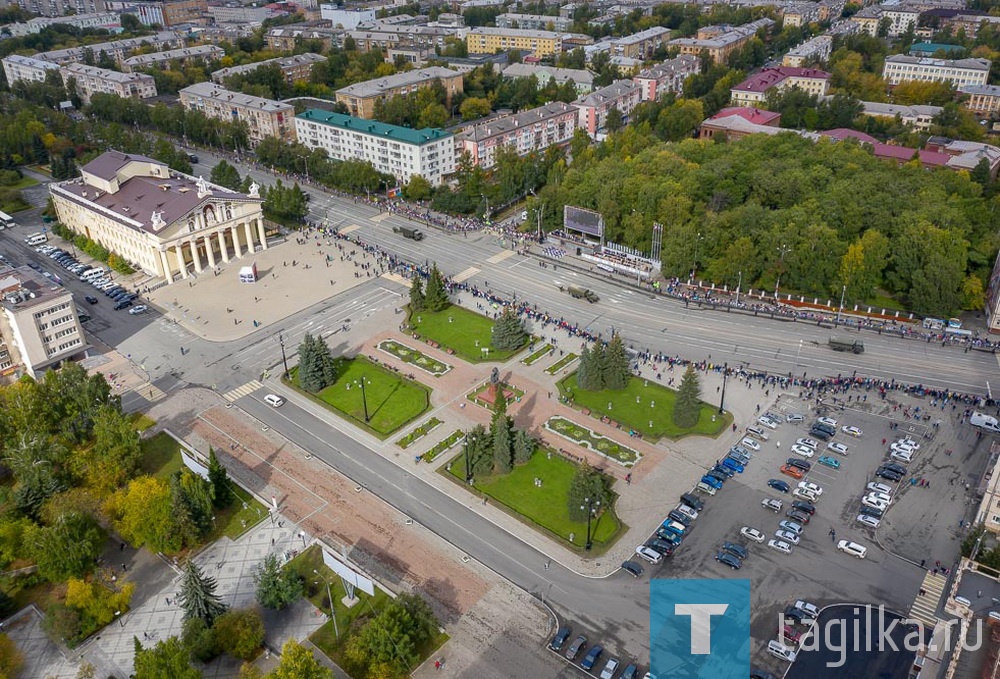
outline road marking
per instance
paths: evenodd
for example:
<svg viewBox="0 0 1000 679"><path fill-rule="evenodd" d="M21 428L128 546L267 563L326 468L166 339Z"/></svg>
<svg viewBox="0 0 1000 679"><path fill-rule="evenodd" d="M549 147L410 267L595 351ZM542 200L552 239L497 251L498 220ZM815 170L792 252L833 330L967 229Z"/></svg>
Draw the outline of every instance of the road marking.
<svg viewBox="0 0 1000 679"><path fill-rule="evenodd" d="M240 398L246 396L263 387L264 385L257 380L253 380L243 385L235 388L225 393L223 396L228 402L234 402Z"/></svg>
<svg viewBox="0 0 1000 679"><path fill-rule="evenodd" d="M410 287L412 286L412 281L397 273L388 272L384 274L383 273L382 278L393 281L400 284Z"/></svg>
<svg viewBox="0 0 1000 679"><path fill-rule="evenodd" d="M480 269L475 267L469 267L452 278L453 282L459 283L463 282L480 272Z"/></svg>
<svg viewBox="0 0 1000 679"><path fill-rule="evenodd" d="M504 250L494 255L487 259L487 262L491 264L495 264L499 263L515 254L513 250Z"/></svg>
<svg viewBox="0 0 1000 679"><path fill-rule="evenodd" d="M928 571L925 576L920 589L924 594L918 594L914 600L910 610L909 617L919 620L929 629L933 629L938 621L936 611L942 595L947 584L947 580L945 576Z"/></svg>
<svg viewBox="0 0 1000 679"><path fill-rule="evenodd" d="M351 224L339 230L339 234L348 234L361 228L361 226L357 224Z"/></svg>
<svg viewBox="0 0 1000 679"><path fill-rule="evenodd" d="M371 222L372 221L376 223L380 223L385 220L391 217L393 213L385 212L378 215L373 216L369 218Z"/></svg>

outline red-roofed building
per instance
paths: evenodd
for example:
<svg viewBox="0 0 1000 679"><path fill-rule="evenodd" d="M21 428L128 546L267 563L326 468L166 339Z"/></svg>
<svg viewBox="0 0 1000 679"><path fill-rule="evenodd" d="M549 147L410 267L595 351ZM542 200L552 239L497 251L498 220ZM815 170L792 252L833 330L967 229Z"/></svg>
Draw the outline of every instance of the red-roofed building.
<svg viewBox="0 0 1000 679"><path fill-rule="evenodd" d="M840 141L850 138L856 139L863 144L869 144L873 145L878 143L875 138L865 133L847 128L837 128L825 131L819 134Z"/></svg>
<svg viewBox="0 0 1000 679"><path fill-rule="evenodd" d="M892 160L901 165L914 159L916 153L916 149L908 147L887 144L876 142L873 146L873 152L876 157L885 160Z"/></svg>
<svg viewBox="0 0 1000 679"><path fill-rule="evenodd" d="M731 103L740 106L751 106L762 103L766 98L767 92L775 88L782 90L793 87L797 87L808 93L823 96L827 95L830 74L819 69L781 66L774 68L765 68L731 89Z"/></svg>
<svg viewBox="0 0 1000 679"><path fill-rule="evenodd" d="M716 114L702 123L699 130L699 139L711 138L717 133L725 133L727 139L733 141L749 134L762 133L767 133L769 129L779 130L780 113L749 107L729 107L721 110Z"/></svg>
<svg viewBox="0 0 1000 679"><path fill-rule="evenodd" d="M780 113L752 107L729 107L721 110L710 119L720 118L732 115L737 115L752 123L777 127L781 116Z"/></svg>

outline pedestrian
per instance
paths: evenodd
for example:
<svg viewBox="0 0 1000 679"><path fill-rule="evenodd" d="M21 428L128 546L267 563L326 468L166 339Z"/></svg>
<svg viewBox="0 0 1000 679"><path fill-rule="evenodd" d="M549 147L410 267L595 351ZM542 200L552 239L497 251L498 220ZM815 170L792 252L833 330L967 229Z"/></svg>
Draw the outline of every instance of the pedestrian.
<svg viewBox="0 0 1000 679"><path fill-rule="evenodd" d="M124 563L122 563L122 570L123 572L127 572L127 565Z"/></svg>
<svg viewBox="0 0 1000 679"><path fill-rule="evenodd" d="M434 666L436 670L440 670L442 665L441 664L440 660L436 660Z"/></svg>
<svg viewBox="0 0 1000 679"><path fill-rule="evenodd" d="M124 551L126 544L123 540L120 544L120 551Z"/></svg>
<svg viewBox="0 0 1000 679"><path fill-rule="evenodd" d="M926 559L921 559L920 566L922 568L924 567Z"/></svg>

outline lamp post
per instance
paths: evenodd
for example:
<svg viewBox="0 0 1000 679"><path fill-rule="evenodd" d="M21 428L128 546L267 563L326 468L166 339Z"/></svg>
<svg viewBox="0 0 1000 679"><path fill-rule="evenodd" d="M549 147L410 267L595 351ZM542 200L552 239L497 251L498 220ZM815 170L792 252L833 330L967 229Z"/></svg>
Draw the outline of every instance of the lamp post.
<svg viewBox="0 0 1000 679"><path fill-rule="evenodd" d="M723 383L721 393L720 403L718 411L721 415L724 411L724 402L726 390L726 385L728 373L728 363L724 363L723 378Z"/></svg>
<svg viewBox="0 0 1000 679"><path fill-rule="evenodd" d="M599 509L600 501L595 499L585 498L586 507L581 506L581 510L586 509L587 513L587 530L585 546L585 551L591 550L592 546L592 534L591 530L592 526L592 520L595 514Z"/></svg>
<svg viewBox="0 0 1000 679"><path fill-rule="evenodd" d="M842 290L842 294L838 310L837 317L835 325L839 325L841 321L841 317L843 310L846 292L846 284L844 284Z"/></svg>
<svg viewBox="0 0 1000 679"><path fill-rule="evenodd" d="M370 422L370 417L368 409L366 396L365 385L367 379L363 376L354 382L355 385L359 385L361 389L362 395L364 414L364 420L366 424Z"/></svg>
<svg viewBox="0 0 1000 679"><path fill-rule="evenodd" d="M289 374L286 355L285 350L285 345L283 339L283 334L279 331L279 342L281 350L284 373L283 375L286 380Z"/></svg>
<svg viewBox="0 0 1000 679"><path fill-rule="evenodd" d="M329 618L333 621L334 625L336 638L339 640L339 631L336 620L329 579L320 574L317 569L313 569L313 573L324 579L326 586L328 599L330 610Z"/></svg>
<svg viewBox="0 0 1000 679"><path fill-rule="evenodd" d="M700 243L703 237L701 233L699 232L696 237L696 244L695 255L691 271L691 278L694 279L696 275L700 245Z"/></svg>
<svg viewBox="0 0 1000 679"><path fill-rule="evenodd" d="M780 280L783 269L783 259L785 255L791 248L783 244L778 249L780 254L778 275L776 280L774 296L776 300L778 299Z"/></svg>
<svg viewBox="0 0 1000 679"><path fill-rule="evenodd" d="M742 281L742 273L741 269L738 273L739 278L738 279L738 284L736 289L735 300L735 304L738 308L739 304L739 298L741 289Z"/></svg>
<svg viewBox="0 0 1000 679"><path fill-rule="evenodd" d="M465 459L466 477L466 483L471 485L473 476L472 475L470 454L472 445L476 442L476 437L471 434L463 446Z"/></svg>

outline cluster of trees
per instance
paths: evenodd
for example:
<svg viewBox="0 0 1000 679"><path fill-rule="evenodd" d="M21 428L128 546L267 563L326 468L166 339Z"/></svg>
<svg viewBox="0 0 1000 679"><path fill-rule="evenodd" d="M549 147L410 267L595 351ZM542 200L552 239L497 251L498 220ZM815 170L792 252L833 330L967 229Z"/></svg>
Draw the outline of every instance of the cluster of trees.
<svg viewBox="0 0 1000 679"><path fill-rule="evenodd" d="M61 180L70 179L79 176L80 173L75 161L75 154L73 149L67 149L60 154L51 156L50 167L50 172L54 180Z"/></svg>
<svg viewBox="0 0 1000 679"><path fill-rule="evenodd" d="M576 470L567 494L567 504L570 518L575 521L582 522L587 520L589 512L593 511L595 519L606 509L610 507L612 497L607 477L584 461Z"/></svg>
<svg viewBox="0 0 1000 679"><path fill-rule="evenodd" d="M216 184L230 189L234 191L241 191L246 192L244 189L244 181L240 176L239 171L224 159L218 162L212 170L210 174L210 180Z"/></svg>
<svg viewBox="0 0 1000 679"><path fill-rule="evenodd" d="M146 648L136 639L135 668L134 679L161 679L166 676L175 679L200 679L203 674L189 663L190 651L179 637L170 637ZM334 673L317 661L311 650L304 647L292 638L283 645L279 665L266 675L253 665L245 662L240 669L239 675L241 679L333 679Z"/></svg>
<svg viewBox="0 0 1000 679"><path fill-rule="evenodd" d="M379 613L368 621L348 642L345 654L350 674L354 676L382 677L387 679L408 676L420 659L420 652L435 635L438 625L436 618L426 602L418 596L404 593L389 601Z"/></svg>
<svg viewBox="0 0 1000 679"><path fill-rule="evenodd" d="M411 314L421 311L429 311L433 312L442 311L451 305L443 277L435 262L432 266L425 289L419 273L413 277L410 291L409 308Z"/></svg>
<svg viewBox="0 0 1000 679"><path fill-rule="evenodd" d="M465 458L469 461L467 473L470 477L509 473L515 465L525 464L530 460L537 446L537 442L527 430L515 429L512 420L507 414L508 401L505 392L506 385L498 382L495 386L495 398L493 406L493 414L489 430L482 425L477 425L467 432L463 443Z"/></svg>
<svg viewBox="0 0 1000 679"><path fill-rule="evenodd" d="M285 186L280 178L275 184L264 189L262 196L264 198L263 209L265 216L269 219L289 225L298 226L308 213L307 198L306 194L297 183L291 186Z"/></svg>
<svg viewBox="0 0 1000 679"><path fill-rule="evenodd" d="M491 341L492 346L498 350L514 350L523 347L528 339L528 334L524 326L523 320L516 314L511 306L507 306L495 320L492 330Z"/></svg>
<svg viewBox="0 0 1000 679"><path fill-rule="evenodd" d="M689 365L683 376L677 392L672 413L672 418L677 427L692 428L698 423L701 407L699 378L693 367Z"/></svg>
<svg viewBox="0 0 1000 679"><path fill-rule="evenodd" d="M298 349L299 360L297 375L299 386L310 393L318 393L336 381L337 376L335 360L324 338L306 333Z"/></svg>
<svg viewBox="0 0 1000 679"><path fill-rule="evenodd" d="M377 172L370 163L354 160L340 162L329 159L325 151L321 149L311 150L301 144L289 144L272 137L264 140L258 145L255 151L257 159L261 164L297 174L308 175L312 180L328 187L356 193L376 192L387 187L395 186L396 182L394 176Z"/></svg>
<svg viewBox="0 0 1000 679"><path fill-rule="evenodd" d="M592 391L609 390L618 391L625 388L632 376L629 358L620 335L616 332L606 346L603 342L596 342L592 348L586 344L581 352L580 361L576 374L577 386L582 389Z"/></svg>
<svg viewBox="0 0 1000 679"><path fill-rule="evenodd" d="M109 265L114 270L125 275L133 274L135 270L122 256L109 252L104 246L82 234L75 233L63 224L56 222L51 227L54 234L68 241L72 242L74 246L94 258Z"/></svg>
<svg viewBox="0 0 1000 679"><path fill-rule="evenodd" d="M451 115L446 105L448 101L447 92L440 81L434 81L430 86L424 87L413 93L404 95L395 95L387 100L377 99L374 109L374 119L388 124L405 126L413 128L440 128L446 125Z"/></svg>
<svg viewBox="0 0 1000 679"><path fill-rule="evenodd" d="M561 211L550 206L573 205L595 209L604 216L607 239L648 251L653 221L672 225L663 235L662 268L664 275L686 277L693 272L707 280L734 286L741 276L743 286L773 290L780 276L782 289L815 295L838 295L845 285L847 302L864 302L882 291L901 297L916 312L938 315L979 308L997 247L992 216L997 198L984 199L982 185L966 174L944 169L927 172L916 161L899 167L874 158L870 150L853 142L811 141L795 135L751 136L729 144L707 144L690 139L677 144L659 143L648 129L630 127L600 146L573 148L574 164L559 176L553 175L532 206L545 205L543 217L551 229L560 225Z"/></svg>

